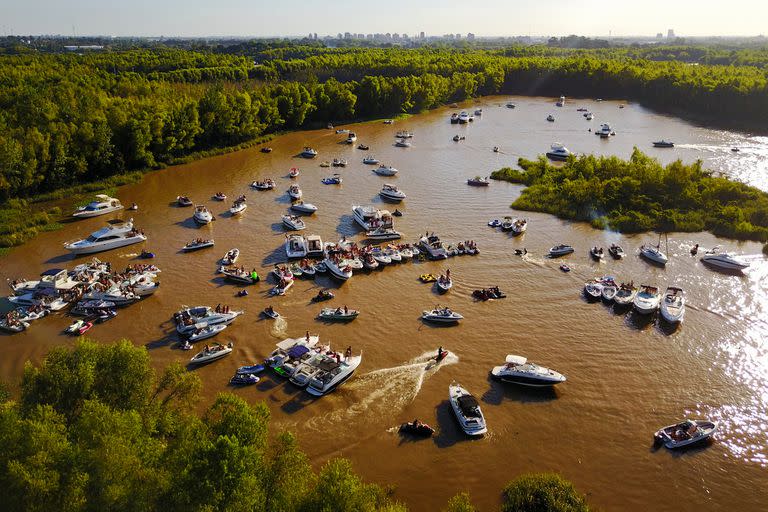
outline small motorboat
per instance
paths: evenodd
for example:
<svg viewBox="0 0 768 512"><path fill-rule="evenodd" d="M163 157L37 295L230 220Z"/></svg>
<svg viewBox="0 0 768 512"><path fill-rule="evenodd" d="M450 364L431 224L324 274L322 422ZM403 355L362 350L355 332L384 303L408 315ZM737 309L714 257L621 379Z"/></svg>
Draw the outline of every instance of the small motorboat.
<svg viewBox="0 0 768 512"><path fill-rule="evenodd" d="M230 207L229 211L232 216L238 215L239 214L243 212L247 207L247 203L244 201L237 201Z"/></svg>
<svg viewBox="0 0 768 512"><path fill-rule="evenodd" d="M214 239L197 239L190 242L183 247L182 251L186 252L190 252L214 246Z"/></svg>
<svg viewBox="0 0 768 512"><path fill-rule="evenodd" d="M324 161L319 164L320 167L325 168L331 167L331 162L327 161Z"/></svg>
<svg viewBox="0 0 768 512"><path fill-rule="evenodd" d="M351 321L359 316L359 310L350 309L346 308L323 308L318 315L318 319L326 321L337 321L346 322Z"/></svg>
<svg viewBox="0 0 768 512"><path fill-rule="evenodd" d="M363 144L359 144L357 147L357 149L361 150L366 151L370 149L368 145Z"/></svg>
<svg viewBox="0 0 768 512"><path fill-rule="evenodd" d="M248 296L248 291L244 289L243 290L239 290L235 295L237 297L243 297Z"/></svg>
<svg viewBox="0 0 768 512"><path fill-rule="evenodd" d="M653 313L660 307L661 295L657 287L646 285L642 285L641 290L635 296L633 303L634 309L639 313L645 315Z"/></svg>
<svg viewBox="0 0 768 512"><path fill-rule="evenodd" d="M508 296L499 290L498 286L492 286L492 287L480 290L474 290L472 294L473 298L483 301L492 300L502 299Z"/></svg>
<svg viewBox="0 0 768 512"><path fill-rule="evenodd" d="M380 165L378 168L374 169L374 171L377 175L389 177L394 176L398 173L398 170L391 166Z"/></svg>
<svg viewBox="0 0 768 512"><path fill-rule="evenodd" d="M555 121L555 117L551 114L547 116L546 120L550 122L554 122Z"/></svg>
<svg viewBox="0 0 768 512"><path fill-rule="evenodd" d="M654 434L654 441L659 444L663 444L667 449L676 449L700 443L709 439L715 432L717 428L717 423L709 420L696 420L688 419L679 423L667 426L660 429Z"/></svg>
<svg viewBox="0 0 768 512"><path fill-rule="evenodd" d="M475 436L484 435L487 431L486 422L478 402L474 396L454 381L449 387L449 399L454 413L462 429L468 435Z"/></svg>
<svg viewBox="0 0 768 512"><path fill-rule="evenodd" d="M225 267L223 266L219 268L219 272L223 274L226 279L241 284L251 285L260 281L260 276L255 270L249 271L234 267Z"/></svg>
<svg viewBox="0 0 768 512"><path fill-rule="evenodd" d="M244 374L236 373L230 380L230 384L234 386L238 386L251 385L259 382L260 378L253 374L248 373Z"/></svg>
<svg viewBox="0 0 768 512"><path fill-rule="evenodd" d="M502 225L502 221L498 219L494 219L490 221L489 221L487 225L494 228L499 227Z"/></svg>
<svg viewBox="0 0 768 512"><path fill-rule="evenodd" d="M483 178L479 176L475 176L474 178L471 178L467 180L467 184L471 186L476 186L483 187L488 186L490 182L488 178Z"/></svg>
<svg viewBox="0 0 768 512"><path fill-rule="evenodd" d="M226 194L225 194L221 192L217 192L211 197L215 200L220 201L225 201L227 197Z"/></svg>
<svg viewBox="0 0 768 512"><path fill-rule="evenodd" d="M194 356L189 362L194 365L201 364L205 364L217 360L226 356L232 352L233 348L233 343L231 342L226 345L223 345L216 343L211 346L205 348Z"/></svg>
<svg viewBox="0 0 768 512"><path fill-rule="evenodd" d="M344 159L339 159L335 158L332 162L332 166L335 167L346 167L347 163L348 162Z"/></svg>
<svg viewBox="0 0 768 512"><path fill-rule="evenodd" d="M414 137L414 134L412 132L405 130L401 130L396 133L396 138L408 139Z"/></svg>
<svg viewBox="0 0 768 512"><path fill-rule="evenodd" d="M614 304L619 307L626 306L632 304L637 293L637 288L630 284L622 283L619 287L614 296Z"/></svg>
<svg viewBox="0 0 768 512"><path fill-rule="evenodd" d="M608 250L609 254L615 259L622 259L625 255L625 253L622 247L616 244L611 244L611 245Z"/></svg>
<svg viewBox="0 0 768 512"><path fill-rule="evenodd" d="M482 116L483 112L483 109L481 108L474 110L474 115L477 116Z"/></svg>
<svg viewBox="0 0 768 512"><path fill-rule="evenodd" d="M395 143L396 148L397 147L411 147L411 142L406 139L398 139Z"/></svg>
<svg viewBox="0 0 768 512"><path fill-rule="evenodd" d="M382 188L379 193L380 197L388 201L393 202L399 202L403 200L407 197L405 193L397 188L395 185L389 184L384 184Z"/></svg>
<svg viewBox="0 0 768 512"><path fill-rule="evenodd" d="M438 278L434 275L430 273L431 274L423 274L419 276L419 280L423 283L427 283L436 282Z"/></svg>
<svg viewBox="0 0 768 512"><path fill-rule="evenodd" d="M213 337L217 335L225 329L227 328L227 324L221 324L207 325L201 323L197 329L189 336L189 341L193 343L199 341Z"/></svg>
<svg viewBox="0 0 768 512"><path fill-rule="evenodd" d="M269 153L273 151L274 150L270 147L262 147L260 151L263 153Z"/></svg>
<svg viewBox="0 0 768 512"><path fill-rule="evenodd" d="M497 146L494 146L492 150L493 150L494 153L498 153L500 150L501 149Z"/></svg>
<svg viewBox="0 0 768 512"><path fill-rule="evenodd" d="M559 245L553 246L550 250L548 254L551 258L563 256L574 252L574 248L572 246L565 244L561 244Z"/></svg>
<svg viewBox="0 0 768 512"><path fill-rule="evenodd" d="M270 177L262 181L257 180L252 182L250 186L255 189L259 191L265 191L274 189L276 185L274 181Z"/></svg>
<svg viewBox="0 0 768 512"><path fill-rule="evenodd" d="M324 178L321 180L323 184L328 185L338 185L342 183L342 178L339 174L335 174L331 176Z"/></svg>
<svg viewBox="0 0 768 512"><path fill-rule="evenodd" d="M392 211L392 215L396 217L400 217L403 216L403 213L397 209L395 209L393 213Z"/></svg>
<svg viewBox="0 0 768 512"><path fill-rule="evenodd" d="M154 252L150 252L143 249L139 256L140 259L151 259L155 257L156 256Z"/></svg>
<svg viewBox="0 0 768 512"><path fill-rule="evenodd" d="M229 266L234 264L238 259L241 251L237 248L232 248L234 249L229 250L221 260L221 264L225 266Z"/></svg>
<svg viewBox="0 0 768 512"><path fill-rule="evenodd" d="M558 372L550 369L530 362L524 357L510 354L506 356L504 365L494 367L490 372L491 376L503 382L532 387L550 387L566 381L566 377Z"/></svg>
<svg viewBox="0 0 768 512"><path fill-rule="evenodd" d="M570 272L571 270L571 268L566 264L564 263L559 266L559 269L564 272Z"/></svg>
<svg viewBox="0 0 768 512"><path fill-rule="evenodd" d="M288 194L291 199L296 200L300 200L303 194L301 190L298 185L291 185L288 190Z"/></svg>
<svg viewBox="0 0 768 512"><path fill-rule="evenodd" d="M447 307L438 307L432 310L427 310L423 311L421 317L424 321L436 323L453 324L457 323L465 317Z"/></svg>
<svg viewBox="0 0 768 512"><path fill-rule="evenodd" d="M15 319L9 319L8 317L0 319L0 330L2 330L13 333L17 333L21 332L25 330L30 326L29 322L22 321ZM78 320L77 322L83 322L82 320ZM71 332L68 329L67 332Z"/></svg>
<svg viewBox="0 0 768 512"><path fill-rule="evenodd" d="M367 165L378 165L380 162L380 160L373 156L365 156L367 157L363 158L362 162Z"/></svg>
<svg viewBox="0 0 768 512"><path fill-rule="evenodd" d="M447 276L442 275L436 280L436 285L440 293L444 293L448 291L452 288L452 279Z"/></svg>
<svg viewBox="0 0 768 512"><path fill-rule="evenodd" d="M595 300L600 299L602 295L603 283L596 279L591 281L586 282L584 286L584 292L587 297Z"/></svg>
<svg viewBox="0 0 768 512"><path fill-rule="evenodd" d="M603 285L601 295L603 300L607 302L611 302L614 300L619 288L616 284L613 278L608 277L603 279L602 283Z"/></svg>
<svg viewBox="0 0 768 512"><path fill-rule="evenodd" d="M311 159L317 157L318 153L317 151L310 147L304 147L301 153L300 152L300 156L304 158Z"/></svg>
<svg viewBox="0 0 768 512"><path fill-rule="evenodd" d="M283 225L290 230L296 230L296 231L305 229L306 225L302 219L296 216L288 215L282 215L282 221Z"/></svg>
<svg viewBox="0 0 768 512"><path fill-rule="evenodd" d="M506 104L506 106L507 108L512 109L516 108L516 105L514 103L510 102Z"/></svg>
<svg viewBox="0 0 768 512"><path fill-rule="evenodd" d="M129 211L136 211L138 210L138 206L136 203L132 203L127 209Z"/></svg>
<svg viewBox="0 0 768 512"><path fill-rule="evenodd" d="M212 213L208 210L206 206L202 205L197 205L194 212L193 217L195 222L201 225L209 224L213 219Z"/></svg>
<svg viewBox="0 0 768 512"><path fill-rule="evenodd" d="M378 227L377 229L366 232L366 238L372 240L379 241L396 240L401 238L403 234L391 228Z"/></svg>
<svg viewBox="0 0 768 512"><path fill-rule="evenodd" d="M334 298L336 296L330 290L324 289L319 291L317 295L316 295L312 298L312 302L319 302L329 300Z"/></svg>
<svg viewBox="0 0 768 512"><path fill-rule="evenodd" d="M383 124L390 125L394 123L394 120L392 119L387 119L383 121Z"/></svg>
<svg viewBox="0 0 768 512"><path fill-rule="evenodd" d="M319 208L313 204L301 201L290 205L290 209L297 212L305 214L311 214L315 213Z"/></svg>
<svg viewBox="0 0 768 512"><path fill-rule="evenodd" d="M661 139L663 140L653 142L653 146L657 148L672 148L674 147L674 143L670 141L668 141Z"/></svg>
<svg viewBox="0 0 768 512"><path fill-rule="evenodd" d="M732 147L734 148L731 148L731 151L735 153L735 152L739 152L740 150L740 149L736 147Z"/></svg>
<svg viewBox="0 0 768 512"><path fill-rule="evenodd" d="M511 231L513 226L514 226L514 221L515 220L508 216L503 218L505 219L501 222L501 226L502 231Z"/></svg>
<svg viewBox="0 0 768 512"><path fill-rule="evenodd" d="M414 422L403 423L399 428L400 433L414 436L423 437L430 437L434 434L435 430L430 426L417 420L412 421Z"/></svg>
<svg viewBox="0 0 768 512"><path fill-rule="evenodd" d="M604 253L603 248L599 248L595 246L590 249L589 253L592 258L593 259L597 261L602 261L604 258Z"/></svg>
<svg viewBox="0 0 768 512"><path fill-rule="evenodd" d="M671 324L678 324L683 321L685 313L685 304L686 304L684 291L680 287L669 286L666 290L664 295L660 303L660 311L662 318Z"/></svg>
<svg viewBox="0 0 768 512"><path fill-rule="evenodd" d="M511 232L513 236L519 236L527 230L528 219L515 219L511 228Z"/></svg>
<svg viewBox="0 0 768 512"><path fill-rule="evenodd" d="M250 365L241 366L236 370L236 374L244 375L247 374L256 374L261 372L265 370L265 366L262 364L256 364Z"/></svg>
<svg viewBox="0 0 768 512"><path fill-rule="evenodd" d="M348 136L346 140L345 141L346 143L351 145L352 144L357 140L357 137L355 133L350 131L349 133L348 131Z"/></svg>

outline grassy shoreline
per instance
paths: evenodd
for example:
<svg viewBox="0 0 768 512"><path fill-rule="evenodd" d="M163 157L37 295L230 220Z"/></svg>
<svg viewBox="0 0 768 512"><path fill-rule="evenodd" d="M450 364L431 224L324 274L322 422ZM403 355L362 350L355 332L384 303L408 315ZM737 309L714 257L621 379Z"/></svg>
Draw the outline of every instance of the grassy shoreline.
<svg viewBox="0 0 768 512"><path fill-rule="evenodd" d="M534 161L520 158L518 164L522 170L505 168L493 172L490 178L526 185L522 193L510 206L515 209L548 213L564 219L589 222L595 229L610 229L624 233L634 233L652 231L672 231L687 232L708 231L716 235L735 239L768 242L768 194L754 187L722 177L716 177L703 168L700 161L687 165L678 160L665 167L636 148L628 161L614 157L596 157L592 155L573 156L561 167L553 166L543 155Z"/></svg>

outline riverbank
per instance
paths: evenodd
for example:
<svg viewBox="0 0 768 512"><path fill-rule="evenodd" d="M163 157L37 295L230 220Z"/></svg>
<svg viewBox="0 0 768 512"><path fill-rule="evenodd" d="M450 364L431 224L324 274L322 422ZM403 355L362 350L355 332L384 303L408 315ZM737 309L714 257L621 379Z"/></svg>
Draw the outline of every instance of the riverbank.
<svg viewBox="0 0 768 512"><path fill-rule="evenodd" d="M561 166L554 166L542 155L536 161L519 158L518 164L522 170L503 168L492 173L490 178L527 185L521 194L511 205L514 209L549 213L563 219L589 222L594 228L629 233L653 231L669 231L689 232L708 231L716 235L741 240L750 240L764 242L768 241L768 194L754 187L722 177L716 177L709 171L703 169L700 161L687 165L678 160L665 167L636 148L628 161L614 157L596 157L592 155L573 156Z"/></svg>

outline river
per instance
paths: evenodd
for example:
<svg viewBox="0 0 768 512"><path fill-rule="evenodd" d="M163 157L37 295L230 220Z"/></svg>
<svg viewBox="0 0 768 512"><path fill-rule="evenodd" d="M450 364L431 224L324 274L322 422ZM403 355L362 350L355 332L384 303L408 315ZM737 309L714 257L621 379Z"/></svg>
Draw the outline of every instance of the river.
<svg viewBox="0 0 768 512"><path fill-rule="evenodd" d="M768 265L759 244L720 239L705 233L668 234L670 261L665 269L650 266L636 255L640 244L658 241L654 234L625 236L535 213L515 213L508 208L522 187L498 181L485 188L468 187L465 180L543 153L556 140L578 153L590 152L628 157L634 145L662 161L703 159L706 167L768 190L768 138L701 127L630 104L572 100L558 109L551 98L493 97L461 105L469 110L482 106L484 114L469 125L451 125L447 118L454 109L444 108L386 125L378 122L349 126L380 160L401 170L395 178L381 178L360 162L365 153L340 142L347 136L328 129L293 133L274 139L270 155L253 148L148 174L141 183L119 188L122 203L138 202L140 211L119 213L147 232L146 248L156 252L162 286L156 294L122 311L116 319L93 328L88 336L106 343L125 337L148 348L157 368L190 358L190 353L176 350L171 315L183 305L227 304L247 312L218 338L235 342L234 354L196 371L204 381L204 406L223 390L237 365L262 360L280 339L310 330L340 349L350 345L364 357L356 375L335 393L315 401L268 372L258 385L232 391L250 402L266 401L272 412L274 429L292 429L315 465L335 456L347 456L366 479L396 486L396 496L416 511L439 510L456 492L469 491L480 510L496 510L503 485L523 471L559 471L602 510L764 510L768 497ZM287 208L288 169L298 166L305 200L320 207L305 230L332 241L359 233L351 218L351 204L380 204L377 194L383 183L393 181L408 194L395 225L410 242L429 229L448 242L475 239L482 254L434 262L403 264L357 275L341 286L326 278L298 281L285 297L270 299L266 282L253 286L249 297L234 298L237 288L216 276L217 260L231 247L241 248L240 263L264 274L284 256L280 216ZM684 323L677 331L583 298L583 281L605 274L664 287L675 283L687 291L688 309ZM0 260L0 278L31 276L51 267L71 267L87 258L66 256L61 244L100 228L108 216L66 224L63 230L42 234ZM60 332L72 320L59 314L36 322L26 333L0 337L4 347L0 378L17 383L26 360L39 362L51 347L74 343ZM511 352L564 373L569 380L547 394L500 385L487 376ZM687 416L714 418L721 425L711 446L680 453L651 449L653 430ZM479 397L490 431L483 439L470 440L461 434L449 408L447 387L455 379ZM752 266L740 276L713 273L688 253L694 242L707 249L717 244L748 259ZM320 287L337 288L333 304L361 309L361 317L347 325L326 325L313 319L321 307L309 301ZM437 303L446 304L467 317L459 327L433 328L419 321L420 311ZM218 219L207 227L195 228L190 210L171 205L179 193L212 207ZM488 220L510 214L530 218L528 233L516 239L486 226ZM432 440L408 441L396 435L397 425L418 417L439 430ZM586 251L593 245L606 246L619 241L630 254L622 261L591 262ZM420 274L440 272L451 269L455 287L442 297L416 279ZM239 219L223 214L230 205L210 200L214 192L247 196L249 207ZM342 186L323 186L321 178L335 172L318 164L336 157L349 159ZM567 275L558 270L559 261L544 258L550 245L570 242L577 251L564 259L573 267ZM509 295L504 301L473 302L472 290L496 284ZM139 245L97 255L119 267L134 261ZM178 253L186 241L199 236L215 238L216 248L189 254ZM426 362L440 344L455 354L438 367L425 371ZM270 175L279 183L275 191L257 192L248 188L252 180ZM394 133L405 128L415 133L412 148L394 147ZM587 130L609 120L617 135L604 141ZM278 322L263 320L258 313L270 303L285 317ZM316 162L295 157L305 144L321 152ZM653 149L650 142L663 138L677 142L674 149ZM589 108L597 117L588 123L576 107ZM521 258L513 250L525 247L529 253ZM454 134L466 135L466 141L452 142ZM503 107L511 98L516 109Z"/></svg>

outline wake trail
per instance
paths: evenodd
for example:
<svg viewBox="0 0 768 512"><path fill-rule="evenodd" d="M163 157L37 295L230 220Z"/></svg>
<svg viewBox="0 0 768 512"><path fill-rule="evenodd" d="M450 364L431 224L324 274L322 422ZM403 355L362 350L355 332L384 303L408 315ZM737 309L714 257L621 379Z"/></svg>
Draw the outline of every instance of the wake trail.
<svg viewBox="0 0 768 512"><path fill-rule="evenodd" d="M273 321L273 324L270 329L270 334L277 338L284 338L288 337L287 332L288 322L281 316Z"/></svg>

